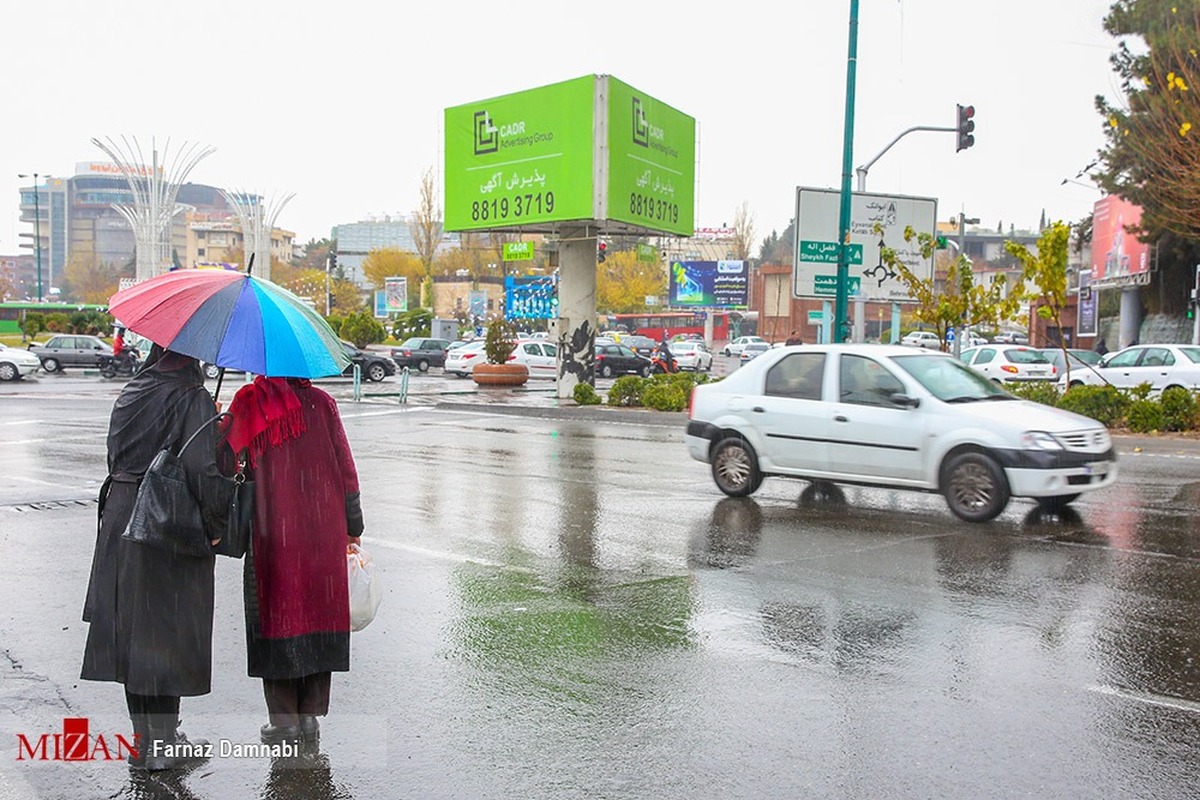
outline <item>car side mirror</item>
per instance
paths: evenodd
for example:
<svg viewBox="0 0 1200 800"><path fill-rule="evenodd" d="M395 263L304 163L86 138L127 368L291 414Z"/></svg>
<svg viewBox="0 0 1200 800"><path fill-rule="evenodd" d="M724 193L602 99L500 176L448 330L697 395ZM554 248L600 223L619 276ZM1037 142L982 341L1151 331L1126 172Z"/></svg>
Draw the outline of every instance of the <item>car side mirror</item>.
<svg viewBox="0 0 1200 800"><path fill-rule="evenodd" d="M920 404L920 398L915 397L899 392L890 395L890 401L896 405L908 408L917 408Z"/></svg>

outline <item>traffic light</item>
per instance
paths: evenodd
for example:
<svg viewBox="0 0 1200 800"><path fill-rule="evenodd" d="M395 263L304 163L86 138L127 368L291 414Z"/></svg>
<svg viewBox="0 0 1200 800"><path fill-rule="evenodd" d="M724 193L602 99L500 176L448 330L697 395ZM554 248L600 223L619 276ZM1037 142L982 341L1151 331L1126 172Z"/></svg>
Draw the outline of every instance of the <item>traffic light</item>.
<svg viewBox="0 0 1200 800"><path fill-rule="evenodd" d="M336 271L337 267L337 252L331 249L328 256L328 267L327 271L332 272Z"/></svg>
<svg viewBox="0 0 1200 800"><path fill-rule="evenodd" d="M974 106L964 106L960 104L957 107L957 143L956 152L972 147L975 142L973 134L975 127L974 117L975 111Z"/></svg>
<svg viewBox="0 0 1200 800"><path fill-rule="evenodd" d="M597 263L604 263L606 259L606 252L607 246L605 242L599 241L597 247Z"/></svg>

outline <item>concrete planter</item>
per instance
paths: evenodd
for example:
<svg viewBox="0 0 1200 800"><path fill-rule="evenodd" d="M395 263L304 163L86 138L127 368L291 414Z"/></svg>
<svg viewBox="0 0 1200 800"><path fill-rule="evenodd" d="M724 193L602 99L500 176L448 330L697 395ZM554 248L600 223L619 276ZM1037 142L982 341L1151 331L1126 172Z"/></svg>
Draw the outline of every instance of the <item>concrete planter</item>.
<svg viewBox="0 0 1200 800"><path fill-rule="evenodd" d="M518 386L526 383L529 376L527 367L522 364L511 363L501 364L482 363L475 366L472 372L473 378L476 384L482 386Z"/></svg>

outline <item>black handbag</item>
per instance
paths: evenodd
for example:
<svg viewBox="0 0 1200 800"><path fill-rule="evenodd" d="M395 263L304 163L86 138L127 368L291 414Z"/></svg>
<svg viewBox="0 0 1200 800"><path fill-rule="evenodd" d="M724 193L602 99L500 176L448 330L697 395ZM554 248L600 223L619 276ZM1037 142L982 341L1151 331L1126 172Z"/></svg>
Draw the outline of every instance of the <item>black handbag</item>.
<svg viewBox="0 0 1200 800"><path fill-rule="evenodd" d="M158 452L142 478L130 519L122 538L137 543L154 547L179 555L195 557L209 557L214 553L199 504L188 485L186 471L182 456L200 432L225 414L218 414L201 425L186 441L177 455L165 448Z"/></svg>
<svg viewBox="0 0 1200 800"><path fill-rule="evenodd" d="M236 558L242 558L248 549L252 530L254 511L255 483L246 477L246 454L244 450L238 457L237 470L232 479L234 485L232 494L226 533L213 549L216 554Z"/></svg>

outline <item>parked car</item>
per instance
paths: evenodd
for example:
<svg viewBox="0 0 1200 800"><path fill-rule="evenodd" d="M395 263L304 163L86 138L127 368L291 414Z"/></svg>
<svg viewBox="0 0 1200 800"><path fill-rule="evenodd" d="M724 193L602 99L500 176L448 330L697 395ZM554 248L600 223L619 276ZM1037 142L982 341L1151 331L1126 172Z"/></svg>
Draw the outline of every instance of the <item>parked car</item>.
<svg viewBox="0 0 1200 800"><path fill-rule="evenodd" d="M671 352L674 357L679 368L683 370L691 370L696 372L712 370L713 357L706 344L692 340L676 342L670 345Z"/></svg>
<svg viewBox="0 0 1200 800"><path fill-rule="evenodd" d="M1056 368L1041 350L1016 346L999 346L991 344L961 351L959 358L981 374L997 383L1033 381L1051 381L1057 379L1058 375Z"/></svg>
<svg viewBox="0 0 1200 800"><path fill-rule="evenodd" d="M557 345L546 341L527 340L518 342L508 360L511 363L525 364L531 378L557 378Z"/></svg>
<svg viewBox="0 0 1200 800"><path fill-rule="evenodd" d="M478 340L464 345L448 352L444 365L444 372L463 378L470 376L473 372L474 366L479 363L483 363L487 360L484 340Z"/></svg>
<svg viewBox="0 0 1200 800"><path fill-rule="evenodd" d="M1031 497L1047 508L1060 508L1081 493L1107 487L1116 479L1117 467L1110 436L1103 425L1086 417L1013 397L948 354L895 346L832 344L770 350L720 382L693 388L685 439L691 457L709 464L717 488L729 496L747 496L758 489L765 477L778 476L940 492L956 517L980 523L1001 514L1011 497Z"/></svg>
<svg viewBox="0 0 1200 800"><path fill-rule="evenodd" d="M345 370L343 374L349 376L353 375L355 365L359 366L363 378L373 382L379 382L397 373L397 367L392 359L379 353L355 347L352 343L341 340L345 352L352 362Z"/></svg>
<svg viewBox="0 0 1200 800"><path fill-rule="evenodd" d="M763 353L772 349L771 345L764 341L759 342L752 342L744 346L739 357L739 362L743 365L752 360Z"/></svg>
<svg viewBox="0 0 1200 800"><path fill-rule="evenodd" d="M96 336L70 334L59 334L50 337L45 344L31 343L27 349L36 355L40 360L42 368L49 373L58 371L67 367L98 367L101 355L112 355L112 346Z"/></svg>
<svg viewBox="0 0 1200 800"><path fill-rule="evenodd" d="M450 342L444 339L424 337L411 337L397 347L391 349L390 355L397 368L409 367L414 368L421 372L427 372L431 366L443 367Z"/></svg>
<svg viewBox="0 0 1200 800"><path fill-rule="evenodd" d="M1101 355L1091 350L1067 349L1067 359L1064 359L1062 349L1051 347L1049 348L1041 348L1040 352L1055 366L1057 377L1065 376L1067 363L1069 359L1071 372L1080 371L1084 372L1089 371L1091 367L1098 365L1102 359Z"/></svg>
<svg viewBox="0 0 1200 800"><path fill-rule="evenodd" d="M42 365L40 358L34 353L16 348L8 347L0 342L0 381L13 381L35 373Z"/></svg>
<svg viewBox="0 0 1200 800"><path fill-rule="evenodd" d="M749 344L754 342L765 343L766 340L758 336L741 336L727 343L721 352L725 356L739 356L744 348Z"/></svg>
<svg viewBox="0 0 1200 800"><path fill-rule="evenodd" d="M1028 345L1029 341L1026 334L1018 332L1003 332L998 334L993 338L992 342L999 344L1009 344Z"/></svg>
<svg viewBox="0 0 1200 800"><path fill-rule="evenodd" d="M616 343L604 345L596 344L594 352L596 374L605 378L623 374L638 374L648 378L653 370L651 360L639 355L626 345Z"/></svg>
<svg viewBox="0 0 1200 800"><path fill-rule="evenodd" d="M1106 356L1091 369L1072 370L1070 374L1070 386L1111 384L1119 388L1131 388L1148 382L1155 391L1177 386L1192 390L1200 390L1200 346L1173 344L1149 344L1132 346ZM1060 388L1065 384L1067 376L1063 375L1059 380Z"/></svg>
<svg viewBox="0 0 1200 800"><path fill-rule="evenodd" d="M906 346L912 346L935 350L941 350L941 340L936 333L928 331L912 331L901 338L900 344Z"/></svg>

